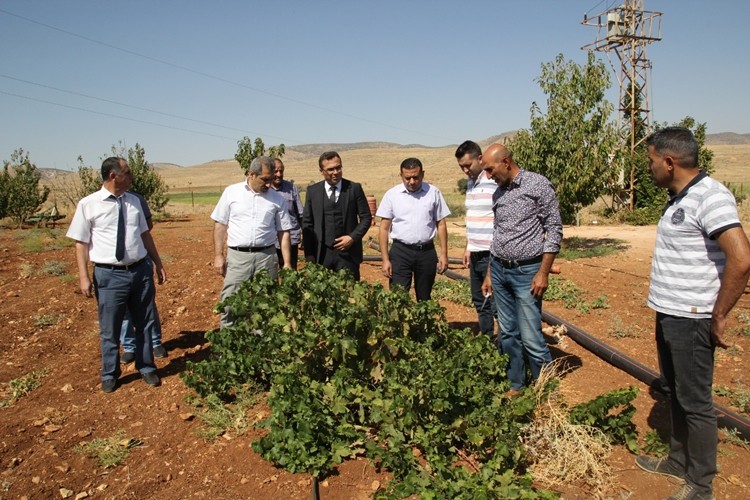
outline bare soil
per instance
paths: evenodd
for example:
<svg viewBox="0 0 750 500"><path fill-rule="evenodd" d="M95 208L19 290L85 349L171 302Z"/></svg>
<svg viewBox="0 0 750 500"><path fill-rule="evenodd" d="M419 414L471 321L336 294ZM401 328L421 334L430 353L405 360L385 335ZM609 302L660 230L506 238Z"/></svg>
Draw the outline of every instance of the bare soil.
<svg viewBox="0 0 750 500"><path fill-rule="evenodd" d="M9 393L8 382L40 369L48 371L40 387L0 411L0 498L167 498L291 498L311 498L311 477L286 473L260 458L249 446L259 432L254 430L240 436L228 434L210 443L195 434L203 426L184 397L191 393L179 377L187 361L204 359L210 348L203 335L219 323L212 311L221 287L221 278L211 271L212 226L206 215L187 215L158 222L153 231L170 280L156 290L169 358L156 361L164 384L156 389L145 385L131 364L125 367L121 386L112 395L100 392L98 334L95 302L80 295L77 279L44 274L45 263L62 262L69 275L77 275L73 247L30 252L23 249L29 230L0 229L0 381L5 398ZM564 308L561 302L546 302L544 308L650 367L658 369L652 332L654 314L645 305L655 228L591 227L565 228L565 235L596 239L613 238L627 241L627 249L606 257L562 261L562 276L585 290L584 300L591 302L605 295L609 307L588 312ZM635 420L642 438L650 429L667 430L669 423L665 402L644 385L577 345L568 337L551 347L555 357L568 356L572 370L562 381L563 394L572 403L588 400L609 390L636 384L640 389ZM634 456L620 446L608 460L615 472L616 489L606 495L612 498L664 498L677 486L666 478L641 472L634 464ZM377 471L365 459L346 462L320 485L321 499L367 499L378 486L388 482L387 473ZM750 498L750 450L726 441L723 432L719 450L720 473L715 482L716 498ZM74 451L76 444L115 434L119 430L139 442L123 465L105 469ZM729 337L736 347L717 353L716 385L741 388L750 338L735 332ZM474 310L444 301L448 319L457 327L477 328ZM382 280L379 263L371 262L362 265L363 280ZM590 495L573 483L561 492L565 498L586 498ZM750 300L745 292L736 311L749 312ZM260 404L252 418L262 420L266 411ZM730 325L737 332L736 313ZM718 398L719 402L731 407L729 400ZM460 249L450 253L458 258Z"/></svg>

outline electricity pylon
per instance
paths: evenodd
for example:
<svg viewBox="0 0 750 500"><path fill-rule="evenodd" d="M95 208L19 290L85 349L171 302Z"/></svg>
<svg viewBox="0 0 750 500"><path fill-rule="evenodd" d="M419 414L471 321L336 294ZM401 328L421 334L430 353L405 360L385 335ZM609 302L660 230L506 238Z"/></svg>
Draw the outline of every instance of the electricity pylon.
<svg viewBox="0 0 750 500"><path fill-rule="evenodd" d="M582 50L593 50L605 53L619 81L619 108L618 123L624 136L629 137L630 155L630 180L625 190L629 198L630 210L635 209L636 159L636 149L651 131L651 123L648 84L648 73L651 68L651 62L646 56L646 45L661 40L661 13L643 10L644 0L624 0L622 5L608 9L592 16L585 15L582 24L597 27L597 38L593 43L583 46ZM621 176L620 180L623 185L625 181ZM618 63L614 59L613 52Z"/></svg>

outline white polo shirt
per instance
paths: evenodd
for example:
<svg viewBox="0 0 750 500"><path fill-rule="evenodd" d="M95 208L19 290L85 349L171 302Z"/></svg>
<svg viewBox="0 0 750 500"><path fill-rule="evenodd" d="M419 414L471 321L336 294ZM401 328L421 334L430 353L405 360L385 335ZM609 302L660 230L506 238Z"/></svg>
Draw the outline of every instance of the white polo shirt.
<svg viewBox="0 0 750 500"><path fill-rule="evenodd" d="M125 254L122 261L118 261L115 256L119 210L117 198L103 186L100 190L85 197L78 204L66 236L79 242L88 243L90 261L98 264L129 265L146 257L147 252L140 235L148 230L146 219L140 200L133 193L125 192L120 196L125 216L126 231L125 244Z"/></svg>

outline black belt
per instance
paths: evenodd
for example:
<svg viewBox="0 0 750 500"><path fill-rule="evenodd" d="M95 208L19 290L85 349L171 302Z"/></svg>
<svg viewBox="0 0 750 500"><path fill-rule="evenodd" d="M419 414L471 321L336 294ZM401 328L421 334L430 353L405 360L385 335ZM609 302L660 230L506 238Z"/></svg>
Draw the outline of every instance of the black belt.
<svg viewBox="0 0 750 500"><path fill-rule="evenodd" d="M516 268L522 266L531 264L535 264L541 262L543 258L543 254L536 257L528 259L522 260L510 260L502 259L493 255L493 259L499 262L505 268Z"/></svg>
<svg viewBox="0 0 750 500"><path fill-rule="evenodd" d="M488 250L486 251L474 251L470 252L471 254L471 256L479 258L482 257L487 257L490 255L490 251Z"/></svg>
<svg viewBox="0 0 750 500"><path fill-rule="evenodd" d="M261 252L269 249L275 247L275 245L267 245L269 246L255 247L240 247L230 246L229 248L236 251L243 252L248 252L252 253Z"/></svg>
<svg viewBox="0 0 750 500"><path fill-rule="evenodd" d="M403 242L399 240L393 240L393 242L410 249L415 250L421 251L434 249L434 242L432 241L427 242L418 244L408 244Z"/></svg>
<svg viewBox="0 0 750 500"><path fill-rule="evenodd" d="M133 263L126 265L118 265L106 264L94 263L95 268L96 267L115 270L129 270L135 268L139 266L146 261L145 257Z"/></svg>

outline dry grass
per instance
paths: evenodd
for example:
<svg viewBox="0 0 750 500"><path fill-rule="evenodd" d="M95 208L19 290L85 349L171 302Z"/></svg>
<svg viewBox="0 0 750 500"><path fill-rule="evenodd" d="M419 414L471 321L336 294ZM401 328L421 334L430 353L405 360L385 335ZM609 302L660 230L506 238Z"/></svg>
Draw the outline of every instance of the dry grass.
<svg viewBox="0 0 750 500"><path fill-rule="evenodd" d="M713 163L715 170L714 177L724 182L730 182L733 184L746 183L750 183L750 144L741 144L739 145L712 145L708 147L714 154Z"/></svg>
<svg viewBox="0 0 750 500"><path fill-rule="evenodd" d="M570 423L561 393L556 389L549 394L540 389L535 392L537 398L536 413L523 439L531 470L535 478L547 487L552 488L577 486L585 490L586 496L602 497L613 488L611 468L607 464L606 460L611 450L611 446L602 432L596 428ZM562 367L563 359L557 359L543 369L535 387L543 388L564 374Z"/></svg>

